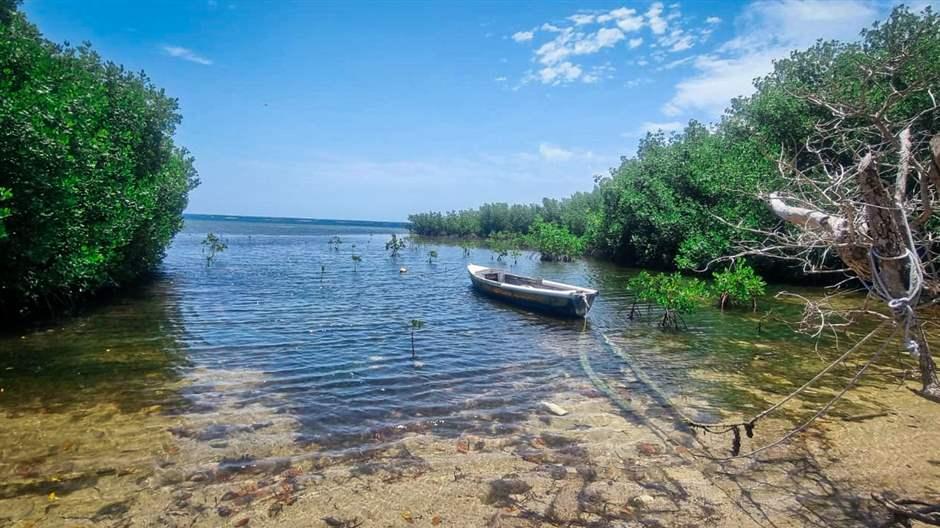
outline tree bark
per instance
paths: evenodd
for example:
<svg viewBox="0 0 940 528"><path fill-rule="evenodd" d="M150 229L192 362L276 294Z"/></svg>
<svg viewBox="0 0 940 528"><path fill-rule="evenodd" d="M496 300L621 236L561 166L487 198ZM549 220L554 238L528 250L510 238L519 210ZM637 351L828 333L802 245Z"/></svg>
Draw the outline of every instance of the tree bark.
<svg viewBox="0 0 940 528"><path fill-rule="evenodd" d="M865 214L868 234L872 241L872 247L878 256L878 274L891 298L902 298L908 294L911 266L921 266L920 261L915 248L909 246L907 230L901 215L905 214L901 203L891 196L882 183L873 159L870 154L861 159L858 169L858 179L859 188L865 203ZM912 324L908 337L917 344L919 353L919 367L922 385L921 395L934 401L940 402L940 380L938 380L937 371L922 329L916 317L909 321L905 313L897 312L894 317L898 324ZM909 250L914 259L902 258Z"/></svg>
<svg viewBox="0 0 940 528"><path fill-rule="evenodd" d="M870 280L870 273L866 248L860 244L850 227L849 222L843 217L807 208L790 206L776 193L771 193L769 203L772 210L779 218L808 230L822 232L833 242L842 261L858 276L864 280Z"/></svg>

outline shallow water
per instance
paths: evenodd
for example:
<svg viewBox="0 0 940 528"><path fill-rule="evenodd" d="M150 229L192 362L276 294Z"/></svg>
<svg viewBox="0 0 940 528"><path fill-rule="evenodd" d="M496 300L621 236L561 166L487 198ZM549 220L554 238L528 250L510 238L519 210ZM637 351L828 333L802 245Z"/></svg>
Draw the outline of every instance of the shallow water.
<svg viewBox="0 0 940 528"><path fill-rule="evenodd" d="M512 263L495 262L489 251L476 248L468 258L459 247L433 242L404 250L394 259L383 248L392 229L194 220L176 238L155 281L104 306L53 326L0 339L0 526L30 519L41 524L122 520L129 509L128 485L137 493L158 489L170 493L202 481L224 480L242 472L279 474L297 460L357 458L414 434L440 439L507 437L526 430L543 401L562 394L592 391L584 364L624 393L650 398L645 414L663 419L670 411L624 365L625 356L688 413L706 419L754 411L811 376L837 348L827 337L817 357L812 339L796 335L777 319L796 320L803 308L796 303L763 299L760 312L706 308L687 316L688 331L675 333L656 328L656 310L630 321L632 301L624 287L632 271L594 260L545 264L527 255ZM558 320L500 304L472 292L465 268L468 262L513 268L517 272L598 288L602 293L586 321ZM892 351L867 383L878 388L896 384L907 359ZM200 243L208 231L222 234L229 248L207 267ZM807 397L808 404L824 402L852 370L846 367ZM843 416L878 411L877 401L853 402L835 408ZM414 318L426 323L416 334L413 359L409 323ZM65 516L67 499L82 506ZM166 508L137 502L134 508ZM354 267L353 254L363 257Z"/></svg>

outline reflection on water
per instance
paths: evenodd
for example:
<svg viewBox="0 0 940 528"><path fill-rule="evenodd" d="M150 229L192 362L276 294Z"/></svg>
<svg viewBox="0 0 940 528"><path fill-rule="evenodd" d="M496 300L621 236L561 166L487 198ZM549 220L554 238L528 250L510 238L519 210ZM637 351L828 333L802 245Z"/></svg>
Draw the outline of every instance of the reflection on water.
<svg viewBox="0 0 940 528"><path fill-rule="evenodd" d="M155 282L87 314L44 329L0 339L0 526L24 519L94 523L131 519L128 512L141 511L136 522L168 523L169 503L193 522L228 522L227 511L200 507L233 492L231 486L210 497L210 487L249 477L253 491L236 490L279 512L300 490L323 481L333 464L353 464L352 476L384 482L428 473L432 465L414 453L435 453L439 443L456 441L459 454L499 448L528 461L534 444L548 483L560 462L546 461L532 428L552 427L550 419L539 418L540 402L575 396L565 404L585 407L574 429L597 432L610 422L578 359L586 350L592 370L641 406L652 419L669 421L668 409L647 398L649 389L632 376L617 351L622 352L688 412L710 419L737 413L751 414L808 378L832 356L834 343L824 339L819 357L813 351L815 342L757 313L704 309L687 317L689 332L662 332L647 320L628 321L632 300L623 289L631 271L600 262L544 263L525 257L512 266L516 271L598 288L602 292L587 321L557 320L495 303L472 292L464 267L468 261L496 265L489 252L478 248L468 260L459 248L443 245L408 248L395 260L384 251L388 230L314 225L192 221L176 239ZM207 269L200 244L208 230L224 235L230 247ZM851 370L851 364L807 397L809 405L825 401ZM874 385L895 383L904 358L894 355L873 378ZM779 318L797 319L801 306L767 300ZM874 401L841 405L836 411L850 416L879 406ZM409 320L426 322L415 338L417 358L412 360ZM601 436L600 445L620 445L621 431ZM559 457L590 454L556 446ZM505 507L500 483L491 502ZM361 255L362 262L355 271L351 255ZM494 461L491 470L514 468ZM603 346L605 334L617 350ZM440 256L428 263L431 248ZM127 495L145 491L148 499ZM646 418L633 423L649 428ZM370 515L381 515L378 502Z"/></svg>

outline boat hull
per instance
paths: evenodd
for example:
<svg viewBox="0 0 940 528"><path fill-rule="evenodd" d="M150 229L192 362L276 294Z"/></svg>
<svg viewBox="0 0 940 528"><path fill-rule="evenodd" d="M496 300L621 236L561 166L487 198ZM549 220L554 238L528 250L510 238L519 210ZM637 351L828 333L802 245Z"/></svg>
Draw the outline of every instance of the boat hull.
<svg viewBox="0 0 940 528"><path fill-rule="evenodd" d="M471 271L470 275L473 287L479 292L491 298L531 310L560 317L573 318L584 318L589 311L598 292L591 290L580 291L576 294L567 294L563 295L556 293L550 294L537 289L515 288L481 278Z"/></svg>

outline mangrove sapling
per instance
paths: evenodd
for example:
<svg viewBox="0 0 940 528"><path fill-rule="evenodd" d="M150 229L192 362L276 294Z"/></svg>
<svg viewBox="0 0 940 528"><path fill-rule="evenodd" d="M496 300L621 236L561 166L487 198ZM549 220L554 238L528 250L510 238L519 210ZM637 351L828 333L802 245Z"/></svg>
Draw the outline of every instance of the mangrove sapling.
<svg viewBox="0 0 940 528"><path fill-rule="evenodd" d="M472 249L470 245L466 243L462 243L458 245L462 250L463 257L470 257L471 255L471 249Z"/></svg>
<svg viewBox="0 0 940 528"><path fill-rule="evenodd" d="M437 259L438 255L437 251L433 250L432 250L428 252L428 262L429 264L433 264L435 259Z"/></svg>
<svg viewBox="0 0 940 528"><path fill-rule="evenodd" d="M399 256L400 251L406 247L406 241L403 239L399 239L396 234L392 233L390 241L386 242L385 247L386 251L390 251L390 256L394 258L395 257Z"/></svg>
<svg viewBox="0 0 940 528"><path fill-rule="evenodd" d="M412 319L409 324L411 334L411 338L412 360L416 359L415 338L415 333L423 328L425 325L424 321L419 319Z"/></svg>
<svg viewBox="0 0 940 528"><path fill-rule="evenodd" d="M757 298L765 293L766 283L751 267L744 264L736 264L723 271L714 274L711 290L716 297L722 312L728 304L751 304L752 310L757 312Z"/></svg>
<svg viewBox="0 0 940 528"><path fill-rule="evenodd" d="M679 273L668 274L664 273L653 275L644 270L629 280L628 287L636 299L644 302L657 304L665 310L660 320L659 326L665 329L672 329L677 330L687 326L680 315L692 312L702 301L706 293L705 283L697 279L684 277ZM631 318L636 312L631 308Z"/></svg>
<svg viewBox="0 0 940 528"><path fill-rule="evenodd" d="M357 272L358 270L358 266L362 261L362 257L359 255L352 254L351 257L352 260L354 265L354 271Z"/></svg>
<svg viewBox="0 0 940 528"><path fill-rule="evenodd" d="M513 259L513 263L515 266L518 262L518 257L522 255L522 252L518 249L515 248L510 250L509 254Z"/></svg>
<svg viewBox="0 0 940 528"><path fill-rule="evenodd" d="M330 238L328 242L328 246L333 250L338 252L339 251L339 247L342 243L342 239L338 236L334 236Z"/></svg>
<svg viewBox="0 0 940 528"><path fill-rule="evenodd" d="M202 251L206 260L206 267L210 267L214 261L217 255L225 251L228 247L226 242L219 236L211 232L210 232L202 242Z"/></svg>
<svg viewBox="0 0 940 528"><path fill-rule="evenodd" d="M571 233L567 227L544 221L538 215L530 228L528 239L529 244L539 252L541 261L558 261L569 262L584 252L585 245L583 239Z"/></svg>

